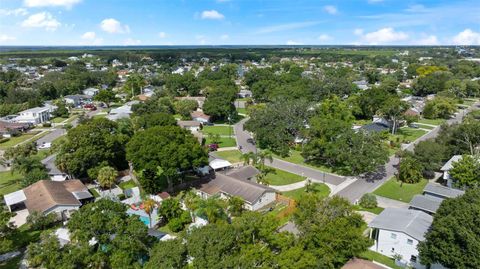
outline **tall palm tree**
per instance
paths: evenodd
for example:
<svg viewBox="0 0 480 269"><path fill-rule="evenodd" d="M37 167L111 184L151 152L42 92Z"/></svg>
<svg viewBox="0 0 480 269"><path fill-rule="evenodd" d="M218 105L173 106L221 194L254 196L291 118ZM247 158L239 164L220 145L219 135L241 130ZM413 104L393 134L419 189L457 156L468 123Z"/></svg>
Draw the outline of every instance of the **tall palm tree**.
<svg viewBox="0 0 480 269"><path fill-rule="evenodd" d="M152 223L151 219L151 215L154 211L157 205L157 202L155 200L151 199L148 199L144 201L143 204L144 211L148 214L149 218L149 228L151 228L151 223Z"/></svg>
<svg viewBox="0 0 480 269"><path fill-rule="evenodd" d="M242 154L242 158L244 162L244 165L249 165L253 163L254 165L255 163L255 153L251 152L247 152L247 153Z"/></svg>
<svg viewBox="0 0 480 269"><path fill-rule="evenodd" d="M273 153L269 150L263 150L265 151L261 151L256 154L257 161L261 166L262 170L265 166L265 160L267 160L271 162L269 163L273 162Z"/></svg>
<svg viewBox="0 0 480 269"><path fill-rule="evenodd" d="M200 199L192 190L188 190L182 194L182 199L185 206L186 207L189 209L192 220L192 222L195 222L195 212L199 207Z"/></svg>
<svg viewBox="0 0 480 269"><path fill-rule="evenodd" d="M108 187L110 190L114 183L118 174L116 170L112 167L108 166L104 166L106 167L102 167L98 172L98 174L97 178L101 187L104 188Z"/></svg>

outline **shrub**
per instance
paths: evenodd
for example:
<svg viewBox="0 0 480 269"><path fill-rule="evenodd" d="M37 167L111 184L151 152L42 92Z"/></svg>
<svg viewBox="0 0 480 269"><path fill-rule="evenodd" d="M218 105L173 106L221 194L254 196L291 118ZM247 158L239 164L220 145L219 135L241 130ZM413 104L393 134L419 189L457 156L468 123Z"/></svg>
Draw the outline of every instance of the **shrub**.
<svg viewBox="0 0 480 269"><path fill-rule="evenodd" d="M167 225L170 230L174 232L178 232L182 230L183 230L184 226L182 219L178 218L174 218L169 221L168 225Z"/></svg>
<svg viewBox="0 0 480 269"><path fill-rule="evenodd" d="M45 122L41 125L44 127L50 127L53 125L49 122Z"/></svg>
<svg viewBox="0 0 480 269"><path fill-rule="evenodd" d="M0 143L4 143L10 140L10 138L6 137L2 138L0 138Z"/></svg>
<svg viewBox="0 0 480 269"><path fill-rule="evenodd" d="M362 207L371 209L372 208L376 208L377 206L377 199L375 195L370 193L365 193L361 198L359 203Z"/></svg>
<svg viewBox="0 0 480 269"><path fill-rule="evenodd" d="M53 213L45 215L43 213L37 212L35 211L27 217L27 222L30 226L32 230L38 231L39 230L43 230L51 227L55 223L56 223L58 219L57 217L58 216Z"/></svg>

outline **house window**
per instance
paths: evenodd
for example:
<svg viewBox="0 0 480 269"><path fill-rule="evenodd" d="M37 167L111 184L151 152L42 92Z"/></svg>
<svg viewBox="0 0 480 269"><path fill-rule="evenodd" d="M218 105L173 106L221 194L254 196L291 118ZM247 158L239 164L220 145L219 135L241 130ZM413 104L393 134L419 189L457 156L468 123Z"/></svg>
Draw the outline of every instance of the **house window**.
<svg viewBox="0 0 480 269"><path fill-rule="evenodd" d="M395 233L391 233L391 237L392 239L396 239L397 237L397 235Z"/></svg>
<svg viewBox="0 0 480 269"><path fill-rule="evenodd" d="M407 239L407 244L412 245L413 244L413 240L409 239Z"/></svg>
<svg viewBox="0 0 480 269"><path fill-rule="evenodd" d="M417 257L413 255L412 255L410 259L411 262L416 263L417 261Z"/></svg>

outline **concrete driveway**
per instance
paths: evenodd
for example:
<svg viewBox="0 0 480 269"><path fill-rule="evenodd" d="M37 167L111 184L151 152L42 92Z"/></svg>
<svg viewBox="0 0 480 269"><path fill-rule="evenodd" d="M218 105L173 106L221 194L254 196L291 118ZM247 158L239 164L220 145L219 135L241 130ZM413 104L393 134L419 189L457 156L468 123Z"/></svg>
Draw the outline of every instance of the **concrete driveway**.
<svg viewBox="0 0 480 269"><path fill-rule="evenodd" d="M17 227L17 228L26 223L28 215L29 215L28 209L24 209L14 212L17 214L13 217L12 217L10 221L13 222L14 226Z"/></svg>

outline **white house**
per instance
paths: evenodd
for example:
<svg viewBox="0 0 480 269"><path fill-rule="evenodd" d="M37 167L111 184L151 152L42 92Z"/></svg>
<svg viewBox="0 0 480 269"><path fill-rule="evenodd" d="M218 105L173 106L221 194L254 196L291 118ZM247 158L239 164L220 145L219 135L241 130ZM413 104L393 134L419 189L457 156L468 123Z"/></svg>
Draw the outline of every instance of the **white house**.
<svg viewBox="0 0 480 269"><path fill-rule="evenodd" d="M235 196L242 198L244 201L244 209L255 211L265 207L276 201L276 191L270 187L247 180L238 179L220 173L216 173L215 178L206 183L202 184L197 190L197 194L204 199L217 195L221 198L226 199Z"/></svg>
<svg viewBox="0 0 480 269"><path fill-rule="evenodd" d="M89 103L92 101L92 97L88 95L67 95L63 98L65 102L65 103L74 106L72 107L77 107L85 103Z"/></svg>
<svg viewBox="0 0 480 269"><path fill-rule="evenodd" d="M418 269L426 267L420 263L417 247L418 243L424 240L427 232L433 221L433 217L423 211L400 208L387 208L382 212L368 225L371 229L370 237L374 240L374 245L370 248L371 250L392 258L397 256L401 257L400 262Z"/></svg>
<svg viewBox="0 0 480 269"><path fill-rule="evenodd" d="M198 132L200 131L201 127L201 123L197 121L177 121L178 126L183 127L181 128L186 129L193 133Z"/></svg>
<svg viewBox="0 0 480 269"><path fill-rule="evenodd" d="M20 112L18 116L13 120L16 122L22 123L39 124L45 122L49 120L52 112L50 107L37 107L29 109Z"/></svg>
<svg viewBox="0 0 480 269"><path fill-rule="evenodd" d="M84 90L83 89L83 94L89 96L94 96L99 93L99 89L93 88L88 88Z"/></svg>
<svg viewBox="0 0 480 269"><path fill-rule="evenodd" d="M449 172L453 167L453 164L461 160L462 159L462 155L453 155L451 159L447 161L441 169L441 170L443 173L443 178L446 183L447 186L451 188L452 188L454 184L453 180L450 175Z"/></svg>

